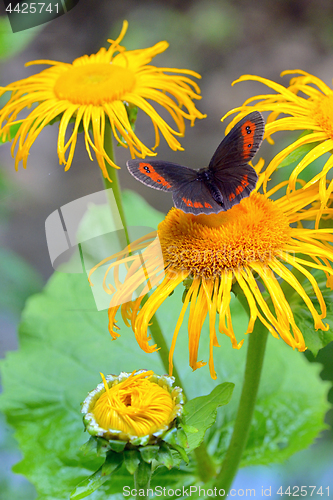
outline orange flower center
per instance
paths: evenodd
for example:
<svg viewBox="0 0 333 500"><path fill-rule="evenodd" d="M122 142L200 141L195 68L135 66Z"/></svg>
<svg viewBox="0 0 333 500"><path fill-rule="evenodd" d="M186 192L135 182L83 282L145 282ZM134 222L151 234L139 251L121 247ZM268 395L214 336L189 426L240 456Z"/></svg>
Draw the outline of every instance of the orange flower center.
<svg viewBox="0 0 333 500"><path fill-rule="evenodd" d="M125 94L133 90L136 81L134 73L130 70L113 64L99 63L93 63L80 66L73 66L59 77L54 86L54 92L58 99L67 100L75 104L86 104L99 105L105 102L109 102L123 98Z"/></svg>
<svg viewBox="0 0 333 500"><path fill-rule="evenodd" d="M333 140L333 94L323 96L320 100L316 101L314 105L314 117L320 127L327 132L327 133Z"/></svg>
<svg viewBox="0 0 333 500"><path fill-rule="evenodd" d="M217 214L195 216L191 214L186 214L180 210L172 209L158 228L158 233L165 264L178 271L183 270L189 272L194 278L199 276L207 278L220 275L226 269L234 269L245 266L251 262L259 261L265 263L277 254L290 237L290 231L288 219L278 206L261 194L254 193L230 210Z"/></svg>

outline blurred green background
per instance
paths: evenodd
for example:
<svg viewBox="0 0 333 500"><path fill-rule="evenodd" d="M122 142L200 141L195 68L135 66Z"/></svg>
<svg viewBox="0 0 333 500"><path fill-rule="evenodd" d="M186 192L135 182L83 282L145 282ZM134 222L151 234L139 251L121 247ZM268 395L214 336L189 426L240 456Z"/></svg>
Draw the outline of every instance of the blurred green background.
<svg viewBox="0 0 333 500"><path fill-rule="evenodd" d="M123 0L80 0L79 4L67 14L41 27L13 34L6 16L0 21L0 82L2 86L26 77L46 66L24 68L25 61L47 59L69 62L82 55L97 52L101 46L108 47L107 38L117 38L124 19L129 20L129 30L122 43L128 50L147 47L166 39L170 45L168 50L154 59L153 64L158 66L191 69L201 73L202 100L196 105L208 118L197 122L194 128L188 126L182 142L185 152L170 151L163 138L157 151L160 158L196 168L206 166L224 134L225 125L219 120L230 109L239 105L249 96L267 91L261 84L252 82L231 86L231 82L243 74L255 74L287 84L287 78L279 79L280 72L287 69L302 69L314 74L331 86L333 72L333 2L329 0L221 0L195 1L191 0L147 1ZM103 188L98 162L90 163L81 136L78 141L72 166L66 174L59 164L56 151L57 126L46 127L32 147L27 170L15 171L9 145L2 146L0 152L0 271L0 356L4 356L6 350L17 348L16 329L26 297L39 290L52 273L45 237L44 223L47 216L62 205ZM239 472L234 488L262 488L299 485L330 486L333 495L333 447L332 434L329 429L314 447L297 455L285 465L268 468L252 468ZM34 499L34 490L25 480L11 473L10 468L20 457L9 429L0 419L0 499ZM165 212L172 206L171 196L149 189L134 180L127 171L125 164L130 157L125 148L116 148L121 186L139 192L154 207ZM154 139L153 128L148 117L139 113L136 131L145 144L153 147ZM281 146L293 139L280 134L276 146L263 145L259 153L268 161ZM333 349L329 346L320 358L331 364ZM325 367L324 377L329 379L332 375ZM5 16L4 6L0 4L0 15Z"/></svg>

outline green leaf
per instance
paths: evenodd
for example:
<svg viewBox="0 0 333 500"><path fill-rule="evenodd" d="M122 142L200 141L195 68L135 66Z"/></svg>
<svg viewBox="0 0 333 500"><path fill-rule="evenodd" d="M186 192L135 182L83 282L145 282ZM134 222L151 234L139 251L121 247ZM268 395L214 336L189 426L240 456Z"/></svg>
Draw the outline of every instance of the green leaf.
<svg viewBox="0 0 333 500"><path fill-rule="evenodd" d="M86 479L79 483L77 486L72 492L70 496L70 500L79 500L88 496L99 488L108 478L108 476L102 475L102 466L98 470Z"/></svg>
<svg viewBox="0 0 333 500"><path fill-rule="evenodd" d="M171 445L171 448L175 449L179 454L186 464L190 463L189 462L189 458L184 449L180 446L176 444L172 444L174 445Z"/></svg>
<svg viewBox="0 0 333 500"><path fill-rule="evenodd" d="M199 446L203 440L206 430L211 427L215 421L218 407L228 404L231 398L234 388L234 384L226 382L217 386L209 395L196 398L191 400L186 403L185 407L188 415L185 419L186 424L190 425L198 429L198 433L192 433L187 435L189 448L185 451L191 451Z"/></svg>
<svg viewBox="0 0 333 500"><path fill-rule="evenodd" d="M143 198L133 191L125 190L122 194L123 202L125 206L126 214L126 221L129 226L147 226L158 229L157 228L158 225L163 219L165 215L158 211L149 205Z"/></svg>
<svg viewBox="0 0 333 500"><path fill-rule="evenodd" d="M3 414L0 413L0 454L2 466L0 468L0 500L34 500L36 497L36 491L32 484L27 481L24 477L20 477L20 481L17 481L17 477L11 470L8 462L20 457L20 452L19 454L17 443L13 436L13 432L5 422L5 418Z"/></svg>
<svg viewBox="0 0 333 500"><path fill-rule="evenodd" d="M312 315L298 294L295 293L292 298L292 309L297 325L302 332L307 347L316 357L319 350L320 350L333 340L333 291L326 287L326 276L324 272L315 270L313 274L319 286L326 304L327 311L322 323L329 325L329 330L325 331L321 330L316 330L314 326L314 321ZM316 296L313 291L312 287L309 282L304 282L302 285L305 291L310 298L317 311L320 311L320 306Z"/></svg>
<svg viewBox="0 0 333 500"><path fill-rule="evenodd" d="M71 500L79 500L89 495L95 491L107 480L111 474L116 472L122 465L123 457L116 453L110 453L107 457L103 465L93 474L78 484L71 494L70 497Z"/></svg>
<svg viewBox="0 0 333 500"><path fill-rule="evenodd" d="M14 138L20 127L22 123L21 121L20 123L16 123L10 126L10 133L6 135L5 139L4 136L0 136L0 145L9 142Z"/></svg>
<svg viewBox="0 0 333 500"><path fill-rule="evenodd" d="M176 444L177 444L177 430L178 429L174 428L170 430L164 435L163 440L169 444L173 445Z"/></svg>
<svg viewBox="0 0 333 500"><path fill-rule="evenodd" d="M178 428L177 431L177 440L180 445L184 448L188 448L188 443L187 436L183 429L182 428Z"/></svg>
<svg viewBox="0 0 333 500"><path fill-rule="evenodd" d="M314 320L309 310L300 306L294 309L294 315L297 325L302 332L307 347L316 357L320 349L321 349L333 341L333 302L327 302L327 317L322 321L330 327L328 331L318 330L314 329Z"/></svg>
<svg viewBox="0 0 333 500"><path fill-rule="evenodd" d="M303 354L294 351L280 340L269 337L257 403L248 441L242 459L241 466L258 465L264 465L283 462L293 454L308 447L315 439L319 432L327 428L324 422L324 416L330 406L327 400L327 396L330 385L320 380L319 375L322 367L315 363L309 364ZM222 460L229 443L233 427L236 410L235 403L238 399L241 386L236 384L235 393L230 404L225 407L223 414L219 414L216 423L207 432L206 437L209 449L218 461Z"/></svg>
<svg viewBox="0 0 333 500"><path fill-rule="evenodd" d="M122 465L123 459L123 455L112 451L107 454L106 459L101 469L101 473L103 476L108 475L110 475L116 469Z"/></svg>
<svg viewBox="0 0 333 500"><path fill-rule="evenodd" d="M297 149L293 151L278 165L278 169L289 166L293 163L297 163L309 152L316 147L319 143L320 142L312 142L299 147ZM299 135L298 139L311 133L313 132L309 131L305 131Z"/></svg>
<svg viewBox="0 0 333 500"><path fill-rule="evenodd" d="M68 500L70 493L80 481L84 481L103 465L103 457L97 457L94 450L84 453L80 448L87 438L83 430L80 404L86 396L100 381L99 372L106 374L143 368L151 369L159 374L166 373L157 353L147 354L140 349L130 328L117 316L121 337L112 342L107 327L107 311L97 311L86 276L56 272L42 292L30 298L26 305L19 333L21 350L7 354L1 365L4 391L0 398L0 404L14 430L24 457L15 467L15 471L26 476L36 487L39 500ZM320 366L316 363L310 364L301 353L294 351L281 340L269 337L256 411L242 465L263 464L283 461L294 453L308 446L325 426L324 417L328 407L327 394L330 385L319 378ZM245 338L244 346L240 350L232 349L229 337L217 333L220 348L213 348L217 381L211 380L208 365L193 372L188 365L188 335L186 318L179 332L174 359L189 397L194 398L212 393L213 388L226 381L235 384L234 394L229 404L217 410L217 422L205 432L208 448L218 463L222 460L231 434L242 382L246 355L246 315L234 297L230 305L234 330L239 341ZM128 224L155 227L163 217L136 194L127 192L124 198ZM172 296L167 298L156 313L170 347L174 329L182 306L181 298L183 290L180 284ZM151 484L172 488L196 483L195 470L191 464L185 470L160 467L154 473ZM123 491L123 487L133 485L133 479L124 465L93 493L93 500L101 500ZM209 360L209 322L205 321L202 329L198 359ZM165 465L170 466L170 456L165 456ZM198 433L188 434L188 439L196 438Z"/></svg>

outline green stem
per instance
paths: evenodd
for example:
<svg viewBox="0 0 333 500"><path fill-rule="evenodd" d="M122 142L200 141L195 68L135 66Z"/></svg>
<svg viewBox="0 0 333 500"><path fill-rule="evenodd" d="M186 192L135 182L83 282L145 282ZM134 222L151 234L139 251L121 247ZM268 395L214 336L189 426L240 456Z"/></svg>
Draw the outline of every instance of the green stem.
<svg viewBox="0 0 333 500"><path fill-rule="evenodd" d="M164 369L169 374L169 357L168 355L169 349L157 318L155 314L149 327L150 332L153 340L157 345L159 349L158 353L162 362ZM175 384L183 389L183 394L187 400L185 389L181 381L177 368L174 365L173 370L173 374L172 374L175 379Z"/></svg>
<svg viewBox="0 0 333 500"><path fill-rule="evenodd" d="M204 440L199 447L194 450L194 454L196 458L197 466L197 473L200 479L204 483L206 483L216 476L216 467L212 459L207 450Z"/></svg>
<svg viewBox="0 0 333 500"><path fill-rule="evenodd" d="M121 191L118 178L117 169L113 167L107 163L105 163L108 174L111 182L103 176L104 185L106 189L112 189L117 205L124 230L126 238L127 244L131 243L130 242L126 221L125 214L122 202ZM104 143L104 147L105 151L109 158L115 162L115 157L113 147L113 142L112 132L110 124L108 120L106 120L105 127Z"/></svg>
<svg viewBox="0 0 333 500"><path fill-rule="evenodd" d="M221 470L217 477L215 485L219 490L224 489L226 495L229 491L238 469L248 438L256 401L263 363L268 332L264 325L257 319L253 332L249 334L249 339L245 371L243 386L236 418L233 432L230 443L223 462Z"/></svg>

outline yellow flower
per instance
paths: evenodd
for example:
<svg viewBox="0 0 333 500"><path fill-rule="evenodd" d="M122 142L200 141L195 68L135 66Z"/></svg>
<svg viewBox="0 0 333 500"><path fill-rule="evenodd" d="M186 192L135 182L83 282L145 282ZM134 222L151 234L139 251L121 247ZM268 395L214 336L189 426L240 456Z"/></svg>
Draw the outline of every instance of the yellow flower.
<svg viewBox="0 0 333 500"><path fill-rule="evenodd" d="M173 379L166 376L157 376L152 371L140 370L131 374L123 372L118 376L109 375L105 378L101 373L103 383L98 385L96 389L90 392L84 402L81 410L84 415L84 422L89 433L108 439L117 439L143 445L161 438L173 425L175 419L181 415L183 402L182 391L179 387L172 388Z"/></svg>
<svg viewBox="0 0 333 500"><path fill-rule="evenodd" d="M17 145L15 164L16 169L21 159L25 168L30 149L42 129L56 119L60 119L57 149L60 164L66 164L65 171L70 168L74 154L78 133L82 127L84 133L86 149L92 161L91 150L95 152L96 157L105 177L109 179L105 162L119 169L104 150L104 132L109 121L114 136L119 144L130 149L131 158L157 154L143 144L132 128L128 113L130 109L140 108L151 118L155 132L155 149L159 143L159 132L163 135L172 150L183 150L175 136L183 136L185 129L185 118L190 120L193 125L196 118L205 118L195 107L192 99L199 99L200 88L187 75L201 78L198 74L189 70L179 70L171 68L158 68L149 64L156 55L166 50L168 46L167 42L160 42L151 48L128 51L119 44L126 32L128 24L125 20L121 33L115 41L109 40L111 44L108 50L102 48L95 54L78 58L71 64L47 60L34 61L27 64L47 64L51 67L25 79L13 83L2 89L0 95L7 91L12 91L11 97L0 113L0 135L5 138L10 134L10 126L14 123L23 122L16 133L12 148L13 157ZM178 130L174 130L155 110L148 100L155 102L165 108L170 114L176 125ZM18 114L23 110L37 104L24 120L17 120ZM66 143L66 133L70 122L74 122L73 129Z"/></svg>
<svg viewBox="0 0 333 500"><path fill-rule="evenodd" d="M261 174L254 192L228 211L217 214L195 216L173 208L158 228L158 238L150 235L150 245L142 240L128 249L117 255L117 261L109 265L108 272L114 268L117 288L111 300L109 312L109 330L114 339L120 335L115 331L115 316L120 304L123 318L126 324L130 323L140 346L145 352L154 352L158 346L148 344L151 339L147 332L147 328L159 306L164 302L177 286L184 282L186 293L173 336L169 357L170 369L172 374L172 361L178 333L186 311L189 306L188 332L189 338L190 364L194 371L207 363L197 360L199 341L205 318L209 316L209 337L210 341L209 366L212 378L216 378L213 359L213 347L218 346L215 324L218 313L218 330L229 337L234 348L239 349L244 341L237 342L233 329L230 309L231 291L234 284L248 303L250 316L246 333L252 332L256 320L260 320L269 330L274 337L281 337L287 344L303 352L306 348L302 333L296 325L291 308L279 281L285 281L303 300L313 317L315 328L325 330L329 329L322 321L326 314L326 306L321 292L315 279L307 268L325 271L327 278L333 274L331 266L332 250L325 244L332 241L332 230L302 228L302 221L311 219L316 211L315 204L319 200L318 185L313 185L304 190L300 189L273 201L270 197L289 182L284 182L264 194L256 192L265 180L265 174ZM293 268L309 281L319 302L321 311L317 311L302 285L289 268ZM122 284L118 275L118 268L123 261L130 267ZM142 305L143 298L156 284L158 286ZM103 283L105 291L111 293L106 284L107 273ZM140 249L145 248L140 255L132 254L136 249ZM256 168L259 174L263 164L260 160ZM164 269L166 274L160 283L160 274ZM97 267L105 263L107 259L91 270L89 277ZM158 246L161 246L163 257L159 257ZM309 214L304 208L313 204ZM270 297L272 308L266 303Z"/></svg>
<svg viewBox="0 0 333 500"><path fill-rule="evenodd" d="M294 73L302 75L291 79L289 87L287 88L273 81L258 76L244 75L233 83L249 80L261 82L276 92L275 94L264 94L255 96L246 100L243 106L234 109L227 113L224 118L235 112L240 112L229 126L247 114L253 109L260 111L270 111L265 128L265 136L269 142L273 143L271 136L275 132L287 130L295 130L306 131L306 133L276 155L266 169L265 185L273 172L286 157L298 148L310 144L311 149L298 164L290 176L289 187L295 189L296 181L300 173L312 162L324 154L333 150L333 90L318 78L304 71L298 70L284 71L281 76ZM309 181L304 187L306 188L320 180L319 187L322 211L333 190L333 181L326 187L326 175L333 165L333 155L331 155L322 170ZM288 115L279 119L280 114ZM319 213L317 220L321 217Z"/></svg>

